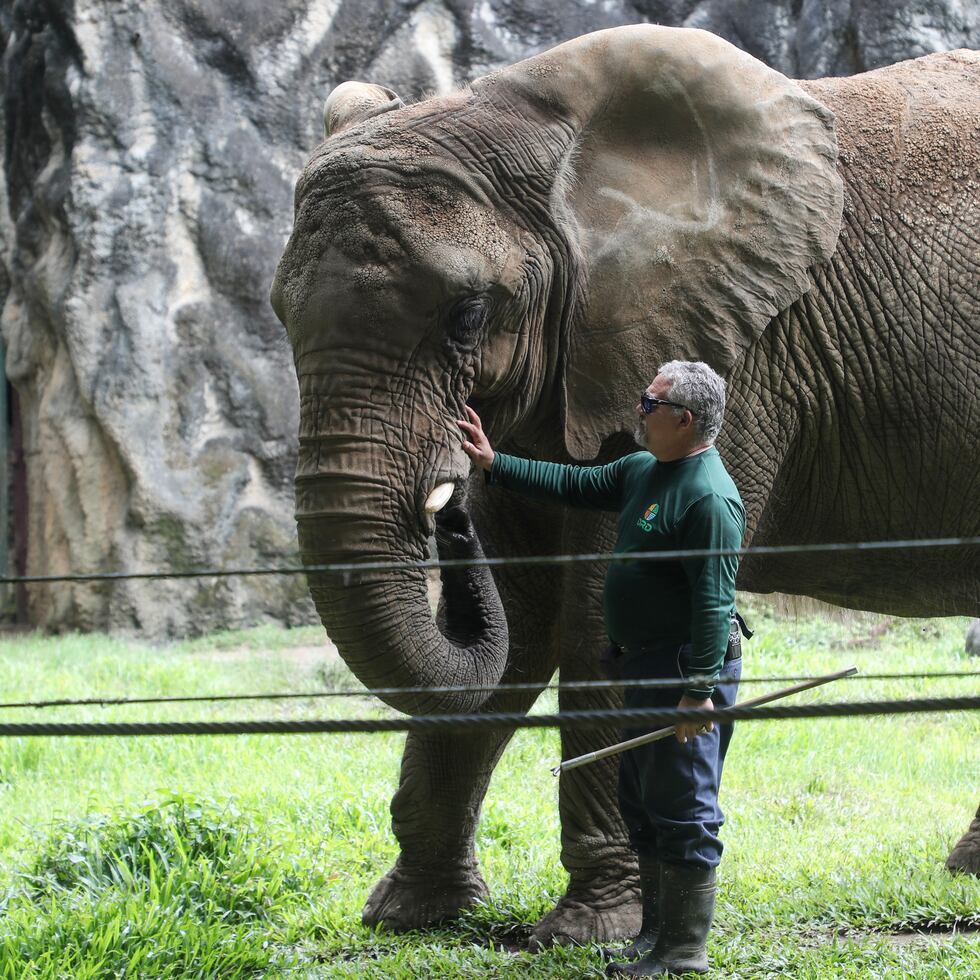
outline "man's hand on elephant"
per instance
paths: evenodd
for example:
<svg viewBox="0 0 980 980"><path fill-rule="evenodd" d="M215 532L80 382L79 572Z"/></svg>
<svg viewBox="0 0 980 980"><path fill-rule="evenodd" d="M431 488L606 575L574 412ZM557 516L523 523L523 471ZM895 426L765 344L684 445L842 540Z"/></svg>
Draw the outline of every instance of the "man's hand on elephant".
<svg viewBox="0 0 980 980"><path fill-rule="evenodd" d="M684 743L689 738L694 738L701 734L705 734L713 730L714 726L711 721L703 722L686 722L677 724L675 735L678 741ZM684 695L678 705L678 709L714 709L712 698L700 699L694 698Z"/></svg>
<svg viewBox="0 0 980 980"><path fill-rule="evenodd" d="M465 408L469 420L456 420L466 437L462 444L462 448L478 468L489 471L492 465L495 454L483 430L481 421L478 415L468 404Z"/></svg>

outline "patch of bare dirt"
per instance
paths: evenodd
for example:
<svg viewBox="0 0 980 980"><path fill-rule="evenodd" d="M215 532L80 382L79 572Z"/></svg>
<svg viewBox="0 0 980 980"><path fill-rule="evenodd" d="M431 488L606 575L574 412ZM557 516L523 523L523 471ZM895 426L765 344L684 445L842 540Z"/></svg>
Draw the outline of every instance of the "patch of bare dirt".
<svg viewBox="0 0 980 980"><path fill-rule="evenodd" d="M893 931L866 929L802 929L795 940L801 947L814 948L828 944L849 941L857 942L870 941L883 941L897 947L924 945L937 945L950 942L959 937L980 939L980 926L972 924L923 926L917 929L901 929Z"/></svg>
<svg viewBox="0 0 980 980"><path fill-rule="evenodd" d="M918 930L908 930L882 934L890 944L897 946L904 946L922 944L938 944L950 941L959 936L964 936L980 938L980 926L937 926Z"/></svg>
<svg viewBox="0 0 980 980"><path fill-rule="evenodd" d="M837 941L883 940L891 945L900 947L907 946L948 943L958 937L980 938L980 926L972 924L962 924L952 925L940 924L933 926L923 926L916 929L901 929L893 931L867 929L819 930L804 930L800 936L800 943L811 947Z"/></svg>

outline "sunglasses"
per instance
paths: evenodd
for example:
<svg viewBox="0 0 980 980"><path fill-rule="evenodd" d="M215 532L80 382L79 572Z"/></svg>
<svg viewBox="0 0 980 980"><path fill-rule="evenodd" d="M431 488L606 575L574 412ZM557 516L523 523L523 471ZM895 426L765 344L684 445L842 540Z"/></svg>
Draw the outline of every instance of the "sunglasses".
<svg viewBox="0 0 980 980"><path fill-rule="evenodd" d="M640 397L640 406L643 413L648 414L652 413L660 405L675 407L691 411L688 406L678 403L666 400L656 398L644 392Z"/></svg>

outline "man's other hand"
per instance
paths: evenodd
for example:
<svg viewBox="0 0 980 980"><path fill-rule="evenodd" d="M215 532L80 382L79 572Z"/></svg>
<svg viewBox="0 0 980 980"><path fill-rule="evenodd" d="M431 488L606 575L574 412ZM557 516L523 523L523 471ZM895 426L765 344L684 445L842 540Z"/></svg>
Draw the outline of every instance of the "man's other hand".
<svg viewBox="0 0 980 980"><path fill-rule="evenodd" d="M457 420L457 424L463 431L465 437L462 445L463 449L477 467L489 471L495 455L484 431L479 416L468 404L465 408L469 420Z"/></svg>
<svg viewBox="0 0 980 980"><path fill-rule="evenodd" d="M679 742L684 743L690 738L694 738L701 734L705 734L713 730L714 726L711 721L704 722L685 722L676 724L675 736ZM712 698L700 699L694 698L684 695L678 705L678 709L714 709Z"/></svg>

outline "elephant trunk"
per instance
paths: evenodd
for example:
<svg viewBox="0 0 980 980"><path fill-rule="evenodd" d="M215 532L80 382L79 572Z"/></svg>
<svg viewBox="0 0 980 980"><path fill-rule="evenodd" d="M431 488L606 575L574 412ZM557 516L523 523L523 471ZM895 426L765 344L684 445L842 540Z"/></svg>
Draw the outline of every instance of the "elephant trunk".
<svg viewBox="0 0 980 980"><path fill-rule="evenodd" d="M302 454L296 482L297 521L302 559L307 566L343 562L404 562L404 569L309 573L311 593L326 631L355 675L368 687L482 687L482 691L386 695L383 699L394 708L408 713L473 711L481 707L504 672L508 651L508 633L504 612L490 570L485 566L442 569L443 591L438 624L430 609L425 571L414 563L426 555L430 521L406 503L416 495L396 492L391 480L368 476L371 466L359 465L346 451L326 451L321 439L312 475L305 475ZM436 544L441 559L482 559L482 548L465 507L460 489L435 517ZM323 459L341 461L337 468L322 465Z"/></svg>

